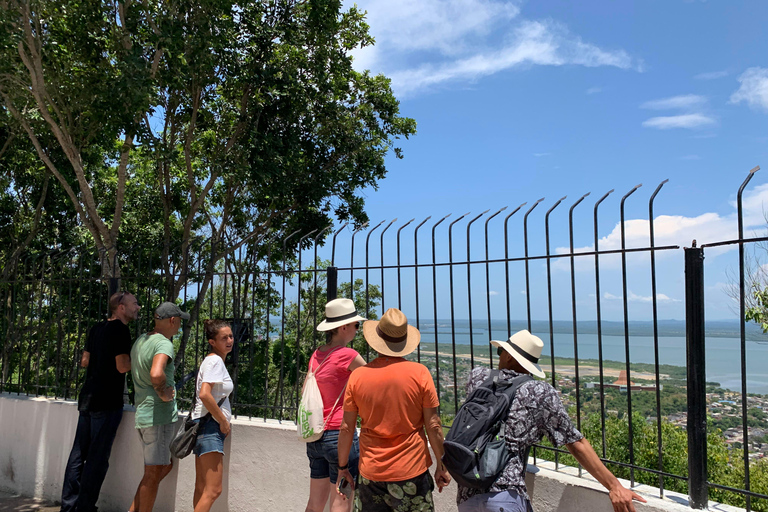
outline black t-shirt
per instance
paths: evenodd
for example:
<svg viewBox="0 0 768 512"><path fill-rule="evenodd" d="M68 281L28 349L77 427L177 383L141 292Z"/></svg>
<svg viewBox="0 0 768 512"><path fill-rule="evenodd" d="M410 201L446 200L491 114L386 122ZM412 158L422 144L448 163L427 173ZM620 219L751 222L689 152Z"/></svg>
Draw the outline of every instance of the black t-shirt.
<svg viewBox="0 0 768 512"><path fill-rule="evenodd" d="M120 319L105 321L98 323L90 330L86 342L86 349L90 354L90 358L86 373L86 378L79 396L78 405L78 410L96 412L101 411L118 410L123 408L123 395L126 376L118 371L116 365L116 356L123 354L129 355L132 343L129 329Z"/></svg>

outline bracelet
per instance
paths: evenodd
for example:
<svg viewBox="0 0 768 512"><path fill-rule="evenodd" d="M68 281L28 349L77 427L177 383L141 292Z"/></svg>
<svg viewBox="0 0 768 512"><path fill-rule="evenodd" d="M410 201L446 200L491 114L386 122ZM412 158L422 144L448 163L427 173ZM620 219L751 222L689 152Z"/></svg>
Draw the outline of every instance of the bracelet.
<svg viewBox="0 0 768 512"><path fill-rule="evenodd" d="M344 465L338 465L338 470L345 470L349 468L349 463L348 463Z"/></svg>

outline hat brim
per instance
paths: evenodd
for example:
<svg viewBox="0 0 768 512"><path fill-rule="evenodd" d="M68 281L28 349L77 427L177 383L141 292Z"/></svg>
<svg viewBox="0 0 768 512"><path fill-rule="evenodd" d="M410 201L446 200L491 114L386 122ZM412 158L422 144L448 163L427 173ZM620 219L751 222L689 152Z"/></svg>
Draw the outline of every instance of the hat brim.
<svg viewBox="0 0 768 512"><path fill-rule="evenodd" d="M316 328L317 331L323 332L332 330L338 327L352 323L358 322L365 322L367 319L359 315L357 315L351 318L333 322L328 322L327 320L323 320Z"/></svg>
<svg viewBox="0 0 768 512"><path fill-rule="evenodd" d="M416 349L420 342L420 333L418 329L412 325L408 325L406 338L404 341L396 343L389 342L380 337L376 329L380 321L368 320L363 325L363 334L366 341L371 348L382 355L394 357L404 357L411 353Z"/></svg>
<svg viewBox="0 0 768 512"><path fill-rule="evenodd" d="M501 347L515 359L521 366L532 374L540 378L545 378L546 376L544 372L539 365L524 358L521 354L514 350L509 342L492 340L490 343L496 347Z"/></svg>

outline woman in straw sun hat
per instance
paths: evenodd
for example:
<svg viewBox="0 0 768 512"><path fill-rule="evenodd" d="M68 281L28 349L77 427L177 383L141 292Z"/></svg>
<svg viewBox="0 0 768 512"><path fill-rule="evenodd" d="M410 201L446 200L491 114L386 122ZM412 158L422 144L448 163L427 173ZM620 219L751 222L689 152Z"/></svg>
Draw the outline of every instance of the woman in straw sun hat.
<svg viewBox="0 0 768 512"><path fill-rule="evenodd" d="M378 357L351 375L344 398L344 414L339 439L339 476L352 479L345 453L352 444L357 417L361 418L359 475L354 501L354 510L368 512L434 510L432 492L436 481L439 491L450 482L450 476L442 464L443 446L443 432L437 409L439 402L431 374L424 365L403 359L417 348L420 340L419 330L408 324L406 317L399 309L387 309L380 321L366 321L363 326L364 337L371 348L380 353ZM427 444L427 436L437 459L434 482L428 471L432 462Z"/></svg>
<svg viewBox="0 0 768 512"><path fill-rule="evenodd" d="M353 301L345 298L330 300L325 306L325 319L317 326L317 330L326 333L326 343L318 348L313 354L309 363L309 369L315 371L318 386L323 399L325 430L322 437L318 440L307 444L307 453L310 465L310 495L305 512L322 512L330 498L330 512L349 512L350 504L342 499L334 490L337 482L338 440L342 417L343 392L352 371L361 366L365 365L365 361L357 351L347 346L355 337L364 318L358 314ZM349 457L351 470L356 477L359 448L356 435L353 443L348 447L344 458Z"/></svg>

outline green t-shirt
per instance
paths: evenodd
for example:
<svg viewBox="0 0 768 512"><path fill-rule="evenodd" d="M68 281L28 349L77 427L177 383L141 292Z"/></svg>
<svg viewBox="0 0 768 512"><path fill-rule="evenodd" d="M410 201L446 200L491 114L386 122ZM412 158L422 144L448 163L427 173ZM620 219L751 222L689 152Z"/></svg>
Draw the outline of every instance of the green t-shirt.
<svg viewBox="0 0 768 512"><path fill-rule="evenodd" d="M170 358L165 367L166 386L174 386L174 380L175 366L173 361L174 351L172 342L163 335L158 333L152 334L147 333L140 336L133 345L131 352L132 375L134 384L136 409L135 420L135 428L146 428L157 425L169 424L177 421L178 414L175 399L165 402L160 399L153 387L150 376L150 372L155 354L165 354Z"/></svg>

